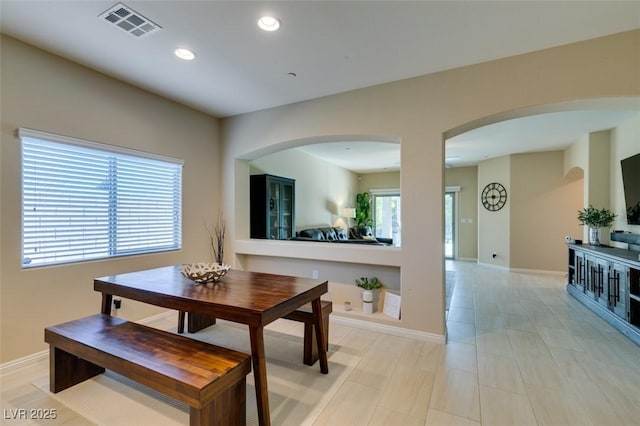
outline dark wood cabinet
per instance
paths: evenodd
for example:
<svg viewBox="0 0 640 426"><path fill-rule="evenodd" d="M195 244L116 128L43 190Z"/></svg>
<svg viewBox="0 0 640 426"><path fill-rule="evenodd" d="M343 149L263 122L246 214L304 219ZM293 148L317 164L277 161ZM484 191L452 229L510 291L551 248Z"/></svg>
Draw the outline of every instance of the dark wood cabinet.
<svg viewBox="0 0 640 426"><path fill-rule="evenodd" d="M640 345L640 263L637 252L604 246L597 247L569 244L568 277L567 289L569 293L635 342Z"/></svg>
<svg viewBox="0 0 640 426"><path fill-rule="evenodd" d="M624 319L628 319L627 311L629 293L628 295L630 268L626 265L616 262L612 262L609 269L608 280L609 295L608 295L609 307L615 314Z"/></svg>
<svg viewBox="0 0 640 426"><path fill-rule="evenodd" d="M585 256L587 274L585 288L585 293L596 300L597 303L608 309L609 305L608 292L609 294L608 281L610 264L609 261L600 257L591 255Z"/></svg>
<svg viewBox="0 0 640 426"><path fill-rule="evenodd" d="M628 281L629 296L628 300L629 306L629 322L633 325L640 328L640 268L629 268Z"/></svg>
<svg viewBox="0 0 640 426"><path fill-rule="evenodd" d="M292 179L265 174L250 176L250 238L286 240L294 237L295 221L295 181Z"/></svg>

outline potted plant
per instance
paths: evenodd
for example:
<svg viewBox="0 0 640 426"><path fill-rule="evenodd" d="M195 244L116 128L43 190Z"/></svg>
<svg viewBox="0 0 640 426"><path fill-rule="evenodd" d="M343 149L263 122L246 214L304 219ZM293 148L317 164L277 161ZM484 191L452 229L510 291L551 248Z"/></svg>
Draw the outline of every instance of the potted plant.
<svg viewBox="0 0 640 426"><path fill-rule="evenodd" d="M358 226L371 226L373 220L369 217L370 215L370 196L368 192L364 192L356 195L356 222Z"/></svg>
<svg viewBox="0 0 640 426"><path fill-rule="evenodd" d="M599 238L600 234L600 228L604 227L608 227L612 225L616 216L617 216L608 209L604 208L599 210L590 205L589 206L579 211L577 217L581 225L585 225L589 227L589 244L592 245L599 246L600 242Z"/></svg>
<svg viewBox="0 0 640 426"><path fill-rule="evenodd" d="M363 307L363 313L368 314L373 314L374 296L374 292L382 287L382 283L378 279L377 277L368 278L366 277L362 277L355 280L357 286L363 289L362 295Z"/></svg>

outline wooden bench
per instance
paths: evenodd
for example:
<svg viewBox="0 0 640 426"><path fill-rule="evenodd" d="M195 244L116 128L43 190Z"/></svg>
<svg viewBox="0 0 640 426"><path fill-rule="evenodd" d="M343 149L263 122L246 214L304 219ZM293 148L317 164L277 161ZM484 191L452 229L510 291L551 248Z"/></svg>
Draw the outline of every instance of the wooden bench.
<svg viewBox="0 0 640 426"><path fill-rule="evenodd" d="M251 370L251 355L206 343L103 314L97 314L85 318L46 328L44 341L50 344L50 391L56 393L97 375L108 369L182 402L190 406L190 425L246 425L246 376Z"/></svg>
<svg viewBox="0 0 640 426"><path fill-rule="evenodd" d="M318 354L313 315L311 303L304 305L296 310L285 316L283 318L304 323L303 352L303 362L307 365L313 365L318 359ZM216 323L215 317L205 315L190 313L186 313L180 310L177 331L183 334L185 325L185 317L186 315L187 329L189 333L194 333ZM327 351L328 349L329 316L332 312L332 302L322 300L322 318L324 325L325 342L327 342Z"/></svg>

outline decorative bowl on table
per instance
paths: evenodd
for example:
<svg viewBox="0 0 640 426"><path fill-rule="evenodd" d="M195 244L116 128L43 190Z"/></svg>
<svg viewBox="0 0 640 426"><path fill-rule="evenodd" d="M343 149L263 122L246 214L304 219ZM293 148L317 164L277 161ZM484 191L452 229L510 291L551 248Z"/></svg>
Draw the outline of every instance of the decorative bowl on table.
<svg viewBox="0 0 640 426"><path fill-rule="evenodd" d="M217 282L231 269L230 265L226 264L199 262L200 263L184 264L180 266L180 272L186 277L199 284L204 284L213 282Z"/></svg>

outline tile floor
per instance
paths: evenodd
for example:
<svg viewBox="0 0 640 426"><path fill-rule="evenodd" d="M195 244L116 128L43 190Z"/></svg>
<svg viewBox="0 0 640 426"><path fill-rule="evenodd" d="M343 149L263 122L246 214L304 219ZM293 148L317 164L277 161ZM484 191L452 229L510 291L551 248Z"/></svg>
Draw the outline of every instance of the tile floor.
<svg viewBox="0 0 640 426"><path fill-rule="evenodd" d="M468 262L447 262L447 270L455 270L456 282L448 318L448 344L444 345L389 335L332 323L330 341L336 350L362 357L360 362L313 424L317 426L394 425L636 425L640 424L640 348L565 293L563 276L510 272L481 266ZM45 424L83 425L88 422L29 384L33 378L46 373L46 364L2 377L2 406L41 407L58 408L58 419ZM3 424L20 424L16 421L3 420Z"/></svg>

